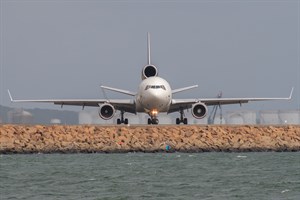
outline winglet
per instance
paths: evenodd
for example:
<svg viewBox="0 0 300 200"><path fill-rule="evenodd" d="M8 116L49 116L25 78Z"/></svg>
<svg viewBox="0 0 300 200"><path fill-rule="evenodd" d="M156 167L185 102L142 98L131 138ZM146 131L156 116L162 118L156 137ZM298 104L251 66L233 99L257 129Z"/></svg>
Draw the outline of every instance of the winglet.
<svg viewBox="0 0 300 200"><path fill-rule="evenodd" d="M10 92L9 89L7 90L11 101L12 103L14 101Z"/></svg>
<svg viewBox="0 0 300 200"><path fill-rule="evenodd" d="M289 100L292 99L293 91L294 91L294 87L292 87L289 98L288 97Z"/></svg>

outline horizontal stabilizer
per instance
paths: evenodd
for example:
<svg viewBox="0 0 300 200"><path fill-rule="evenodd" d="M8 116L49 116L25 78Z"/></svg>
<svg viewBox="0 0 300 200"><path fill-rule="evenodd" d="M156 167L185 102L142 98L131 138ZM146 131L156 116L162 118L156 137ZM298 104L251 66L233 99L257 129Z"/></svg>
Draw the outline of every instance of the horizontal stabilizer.
<svg viewBox="0 0 300 200"><path fill-rule="evenodd" d="M101 86L101 88L109 90L116 92L121 93L132 96L135 96L136 94L136 93L129 91L116 88L109 87L105 86Z"/></svg>
<svg viewBox="0 0 300 200"><path fill-rule="evenodd" d="M192 89L198 87L198 85L192 85L194 86L190 86L186 87L173 90L172 89L172 94L173 94L184 91Z"/></svg>

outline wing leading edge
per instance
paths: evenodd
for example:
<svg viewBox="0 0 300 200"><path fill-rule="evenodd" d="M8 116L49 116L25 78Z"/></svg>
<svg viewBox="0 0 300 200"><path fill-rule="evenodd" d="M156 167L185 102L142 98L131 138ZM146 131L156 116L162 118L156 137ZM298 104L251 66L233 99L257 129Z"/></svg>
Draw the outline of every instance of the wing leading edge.
<svg viewBox="0 0 300 200"><path fill-rule="evenodd" d="M173 99L170 108L169 113L175 112L181 109L187 109L191 108L193 104L200 102L201 102L208 106L219 105L239 104L247 103L251 101L263 101L282 100L291 100L294 88L292 88L290 93L289 97L269 98L217 98L189 99Z"/></svg>
<svg viewBox="0 0 300 200"><path fill-rule="evenodd" d="M87 106L92 107L99 107L101 104L108 103L112 105L118 110L124 110L125 112L136 113L135 103L133 99L52 99L34 100L36 99L28 100L17 100L13 99L11 94L9 90L8 91L8 92L11 102L20 103L28 103L32 102L39 103L52 103L56 105L60 105L62 106L66 105L77 106L82 106L83 108Z"/></svg>

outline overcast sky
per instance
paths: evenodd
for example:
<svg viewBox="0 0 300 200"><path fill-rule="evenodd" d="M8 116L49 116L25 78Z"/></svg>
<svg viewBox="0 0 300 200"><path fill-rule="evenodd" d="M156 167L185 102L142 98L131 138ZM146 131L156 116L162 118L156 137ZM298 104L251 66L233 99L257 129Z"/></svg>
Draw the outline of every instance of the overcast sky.
<svg viewBox="0 0 300 200"><path fill-rule="evenodd" d="M300 1L295 0L273 1L222 1L146 1L134 0L130 1L62 0L1 0L1 29L0 104L7 106L50 108L56 109L61 108L54 105L28 104L16 105L10 103L7 91L8 87L15 98L22 99L67 98L103 98L100 88L100 84L136 91L141 79L141 71L147 60L146 38L147 32L151 33L152 60L159 70L159 75L170 82L172 89L198 84L199 88L174 96L180 98L203 97L214 97L221 90L224 97L285 97L289 95L291 87L295 86L294 99L289 101L253 103L244 105L243 109L299 109L300 101L299 27ZM128 98L128 96L107 92L110 98ZM240 106L229 106L229 108L236 109ZM81 110L75 106L75 110Z"/></svg>

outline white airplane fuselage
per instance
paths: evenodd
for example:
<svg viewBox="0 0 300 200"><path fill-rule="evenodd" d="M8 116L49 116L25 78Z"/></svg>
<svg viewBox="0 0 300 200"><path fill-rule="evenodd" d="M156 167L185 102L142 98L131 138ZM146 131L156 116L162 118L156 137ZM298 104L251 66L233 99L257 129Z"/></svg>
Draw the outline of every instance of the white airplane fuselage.
<svg viewBox="0 0 300 200"><path fill-rule="evenodd" d="M154 117L159 113L162 112L168 112L172 99L172 91L170 86L168 82L164 79L156 76L157 77L150 77L146 79L145 79L140 83L136 97L136 108L137 112L145 112Z"/></svg>

